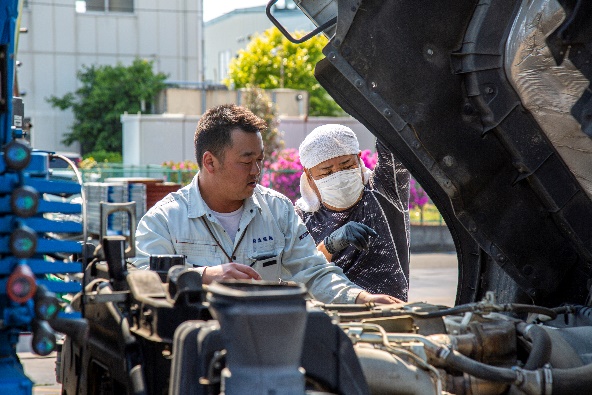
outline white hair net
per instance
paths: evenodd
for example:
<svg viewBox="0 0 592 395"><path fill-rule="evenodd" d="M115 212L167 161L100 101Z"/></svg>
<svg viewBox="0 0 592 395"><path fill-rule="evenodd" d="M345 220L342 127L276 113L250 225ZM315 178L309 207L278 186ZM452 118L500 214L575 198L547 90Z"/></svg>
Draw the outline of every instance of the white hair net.
<svg viewBox="0 0 592 395"><path fill-rule="evenodd" d="M326 124L316 128L304 139L299 148L300 160L303 166L309 169L327 160L344 155L358 154L360 152L358 140L354 132L348 127L338 124Z"/></svg>

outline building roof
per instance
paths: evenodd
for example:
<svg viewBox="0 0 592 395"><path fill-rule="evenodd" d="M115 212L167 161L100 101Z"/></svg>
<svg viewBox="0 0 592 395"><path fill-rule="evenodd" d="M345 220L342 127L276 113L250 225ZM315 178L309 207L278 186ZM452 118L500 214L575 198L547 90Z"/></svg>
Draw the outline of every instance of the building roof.
<svg viewBox="0 0 592 395"><path fill-rule="evenodd" d="M265 14L266 6L253 6L255 7L240 8L229 12L204 23L205 27L211 26L219 23L225 20L232 18L236 16L248 14ZM273 13L275 15L279 14L288 16L295 15L303 15L298 8L293 9L283 8L274 8Z"/></svg>

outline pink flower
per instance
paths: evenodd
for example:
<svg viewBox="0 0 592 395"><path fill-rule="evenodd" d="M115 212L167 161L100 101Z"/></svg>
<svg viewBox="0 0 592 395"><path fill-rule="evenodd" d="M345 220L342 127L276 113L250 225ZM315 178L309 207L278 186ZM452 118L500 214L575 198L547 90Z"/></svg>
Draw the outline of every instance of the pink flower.
<svg viewBox="0 0 592 395"><path fill-rule="evenodd" d="M410 193L409 208L421 208L429 202L429 197L420 185L416 181L413 177L410 180Z"/></svg>
<svg viewBox="0 0 592 395"><path fill-rule="evenodd" d="M369 150L363 150L361 153L361 158L366 167L370 169L371 170L373 170L376 165L378 158L377 153L373 152Z"/></svg>
<svg viewBox="0 0 592 395"><path fill-rule="evenodd" d="M299 198L299 180L302 170L302 166L299 161L298 151L294 149L285 149L273 153L269 161L264 162L264 173L261 179L261 184L267 186L280 192L290 198L293 202Z"/></svg>

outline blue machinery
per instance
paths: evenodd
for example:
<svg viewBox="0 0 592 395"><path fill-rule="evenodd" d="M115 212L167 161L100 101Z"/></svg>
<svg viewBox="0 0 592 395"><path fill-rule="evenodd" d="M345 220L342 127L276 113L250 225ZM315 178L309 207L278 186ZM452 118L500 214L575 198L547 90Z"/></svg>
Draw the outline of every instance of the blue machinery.
<svg viewBox="0 0 592 395"><path fill-rule="evenodd" d="M51 153L32 150L22 130L23 108L21 100L13 97L15 66L15 45L18 27L19 0L0 0L0 137L2 148L0 156L0 393L15 395L32 393L32 382L24 373L16 353L16 345L21 332L32 332L32 350L41 355L47 355L56 348L56 336L52 327L64 326L64 320L79 318L81 313L65 312L58 295L64 293L75 293L81 291L81 284L75 281L69 282L59 280L65 275L82 272L82 263L64 261L63 257L82 253L81 243L50 238L48 234L72 233L83 234L83 224L70 221L57 221L45 218L47 213L80 214L83 205L43 200L44 194L66 196L81 193L81 186L73 182L49 180L49 162L52 157Z"/></svg>

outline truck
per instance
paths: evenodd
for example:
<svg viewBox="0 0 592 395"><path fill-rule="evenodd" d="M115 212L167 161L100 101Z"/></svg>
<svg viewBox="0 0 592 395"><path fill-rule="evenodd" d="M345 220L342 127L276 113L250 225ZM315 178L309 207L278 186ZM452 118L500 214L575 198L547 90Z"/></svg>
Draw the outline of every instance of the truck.
<svg viewBox="0 0 592 395"><path fill-rule="evenodd" d="M592 3L581 0L390 0L297 0L296 5L318 28L302 37L293 37L273 15L273 0L267 6L267 16L295 44L319 33L329 36L324 58L316 66L315 77L344 110L357 119L400 159L431 197L444 218L456 246L459 277L455 306L442 306L419 302L390 305L338 305L306 299L303 285L231 281L203 285L199 274L183 265L184 256L151 256L150 270L137 270L126 262L133 253L133 241L121 236L105 236L84 269L82 288L70 305L87 326L67 335L59 353L58 377L64 394L483 394L571 394L592 392L591 294L592 276L592 110L590 90L592 35L590 20Z"/></svg>

